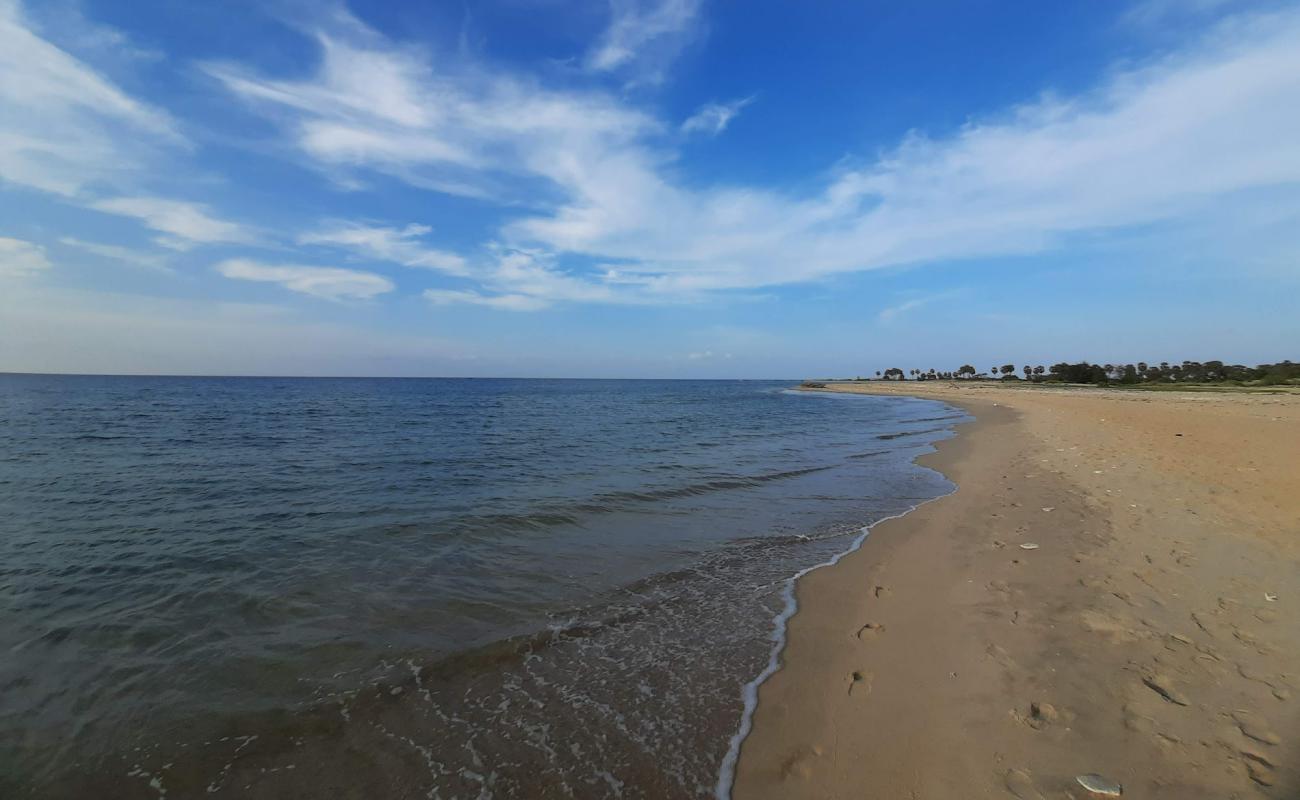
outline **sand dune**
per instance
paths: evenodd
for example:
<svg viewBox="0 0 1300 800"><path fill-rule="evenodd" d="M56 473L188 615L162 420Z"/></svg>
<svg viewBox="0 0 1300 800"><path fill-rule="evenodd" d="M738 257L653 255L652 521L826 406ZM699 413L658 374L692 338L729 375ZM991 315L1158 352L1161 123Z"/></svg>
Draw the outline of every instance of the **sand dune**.
<svg viewBox="0 0 1300 800"><path fill-rule="evenodd" d="M1131 797L1178 798L1296 797L1300 788L1300 397L1293 395L1202 394L874 383L830 385L835 390L904 393L951 400L978 416L925 462L959 483L958 493L877 528L860 551L802 580L783 668L761 688L754 730L741 751L735 798L1095 798L1077 779L1091 773L1094 790L1112 781Z"/></svg>

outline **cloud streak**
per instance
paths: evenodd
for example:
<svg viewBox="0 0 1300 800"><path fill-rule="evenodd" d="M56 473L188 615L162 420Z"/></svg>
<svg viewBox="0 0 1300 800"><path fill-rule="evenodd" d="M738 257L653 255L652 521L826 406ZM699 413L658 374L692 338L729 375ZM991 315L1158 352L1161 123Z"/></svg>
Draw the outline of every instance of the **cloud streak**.
<svg viewBox="0 0 1300 800"><path fill-rule="evenodd" d="M365 300L391 291L395 288L391 281L377 274L340 268L298 265L273 265L247 259L231 259L218 264L215 269L226 278L249 281L276 283L291 291L323 299L334 300L356 299Z"/></svg>
<svg viewBox="0 0 1300 800"><path fill-rule="evenodd" d="M588 53L585 62L587 68L596 72L635 71L634 84L657 84L664 80L668 66L696 32L700 4L699 0L610 0L610 20L608 26Z"/></svg>
<svg viewBox="0 0 1300 800"><path fill-rule="evenodd" d="M158 147L184 143L169 115L132 98L93 69L34 33L14 2L0 2L0 181L66 196L75 196L92 182L114 182L136 173L149 159L151 152Z"/></svg>
<svg viewBox="0 0 1300 800"><path fill-rule="evenodd" d="M163 234L157 242L173 249L183 250L198 244L232 243L237 244L254 244L258 240L246 227L213 216L208 208L200 204L158 197L115 197L89 203L89 207L102 212L137 219L146 226Z"/></svg>
<svg viewBox="0 0 1300 800"><path fill-rule="evenodd" d="M303 234L298 237L299 244L328 246L345 250L363 259L389 262L409 267L429 269L452 275L463 276L468 274L467 262L461 255L421 245L421 239L433 232L429 226L413 224L400 228L366 224L357 222L335 221L316 231Z"/></svg>
<svg viewBox="0 0 1300 800"><path fill-rule="evenodd" d="M711 136L716 136L722 133L730 123L743 109L754 101L754 97L750 96L726 103L708 103L702 106L691 116L684 121L681 126L681 132L688 134L703 134Z"/></svg>
<svg viewBox="0 0 1300 800"><path fill-rule="evenodd" d="M48 270L51 266L43 247L32 242L11 238L0 237L0 278L16 278L27 277Z"/></svg>
<svg viewBox="0 0 1300 800"><path fill-rule="evenodd" d="M462 304L475 305L501 310L518 311L531 311L543 309L551 305L544 299L533 296L520 294L484 295L476 291L427 289L422 294L432 304L441 306Z"/></svg>
<svg viewBox="0 0 1300 800"><path fill-rule="evenodd" d="M58 243L96 256L163 273L174 274L174 270L169 266L163 256L117 245L80 240L73 237L61 237Z"/></svg>

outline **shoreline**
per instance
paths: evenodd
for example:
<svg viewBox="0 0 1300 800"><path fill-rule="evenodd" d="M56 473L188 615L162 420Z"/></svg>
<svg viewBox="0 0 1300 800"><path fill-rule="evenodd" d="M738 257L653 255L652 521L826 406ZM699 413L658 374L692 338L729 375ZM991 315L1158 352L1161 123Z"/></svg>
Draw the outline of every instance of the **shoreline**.
<svg viewBox="0 0 1300 800"><path fill-rule="evenodd" d="M729 741L728 748L719 771L719 778L714 794L716 800L731 800L741 749L752 730L753 717L757 710L758 693L769 678L781 669L781 659L786 648L789 621L799 610L797 592L799 580L818 569L833 567L862 548L875 528L887 522L902 519L924 505L944 499L957 491L955 486L950 492L921 502L900 513L887 516L863 526L849 547L828 560L797 571L785 581L781 594L783 602L782 611L773 619L772 644L768 662L760 673L742 687L743 708L739 728Z"/></svg>
<svg viewBox="0 0 1300 800"><path fill-rule="evenodd" d="M799 570L786 580L782 590L783 608L773 620L772 647L768 663L758 675L742 687L743 708L739 728L729 741L727 752L719 769L719 777L714 793L715 800L732 800L741 750L752 731L754 714L757 710L759 693L766 682L782 668L782 659L788 643L788 624L799 611L798 590L800 580L815 571L833 567L862 549L875 529L884 524L903 519L926 505L943 500L958 492L961 487L953 481L953 488L944 494L924 500L899 513L883 517L863 526L849 547L828 560ZM979 425L979 419L966 404L942 401L966 414L968 418L956 422L950 427L955 436L932 443L935 451L917 457L912 463L946 476L941 463L930 465L921 460L936 457L960 437L957 427ZM795 391L833 393L849 393L816 388L800 388Z"/></svg>
<svg viewBox="0 0 1300 800"><path fill-rule="evenodd" d="M1283 443L1300 437L1300 406L1294 396L1132 394L1098 391L941 385L828 385L827 390L912 396L947 401L976 417L916 463L942 472L959 490L878 527L835 565L803 576L795 587L798 612L789 620L781 667L759 686L752 730L740 748L733 797L919 797L1012 796L1024 798L1084 796L1075 776L1097 772L1124 785L1126 793L1154 797L1292 796L1300 782L1290 748L1300 737L1293 705L1300 636L1285 623L1300 593L1299 464Z"/></svg>

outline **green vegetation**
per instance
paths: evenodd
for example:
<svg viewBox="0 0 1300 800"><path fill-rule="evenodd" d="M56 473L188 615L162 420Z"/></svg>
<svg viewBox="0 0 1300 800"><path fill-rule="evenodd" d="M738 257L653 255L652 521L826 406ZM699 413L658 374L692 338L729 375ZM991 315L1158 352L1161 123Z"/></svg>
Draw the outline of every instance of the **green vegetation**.
<svg viewBox="0 0 1300 800"><path fill-rule="evenodd" d="M1252 388L1282 386L1300 386L1300 364L1288 360L1251 367L1213 360L1204 362L1189 361L1173 364L1167 362L1130 364L1057 363L1049 367L1024 365L1022 369L1025 382L1051 384L1088 384L1148 389L1197 388L1208 390L1238 387ZM995 380L1018 382L1022 380L1013 364L997 365L987 373L978 372L971 364L965 364L953 371L891 368L875 372L876 379L891 380Z"/></svg>

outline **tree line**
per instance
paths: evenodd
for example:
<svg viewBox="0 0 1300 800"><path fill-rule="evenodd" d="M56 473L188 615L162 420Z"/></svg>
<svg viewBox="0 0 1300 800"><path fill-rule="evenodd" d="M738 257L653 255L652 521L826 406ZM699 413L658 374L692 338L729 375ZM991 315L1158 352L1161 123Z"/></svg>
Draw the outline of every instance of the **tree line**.
<svg viewBox="0 0 1300 800"><path fill-rule="evenodd" d="M994 365L987 371L980 371L969 363L950 371L891 368L875 371L875 378L881 380L992 380L1098 384L1221 383L1276 385L1300 382L1300 365L1289 360L1252 367L1212 360L1203 362L1195 361L1117 364L1094 364L1086 361L1075 363L1061 362L1048 366L1024 365L1018 370L1015 364Z"/></svg>

